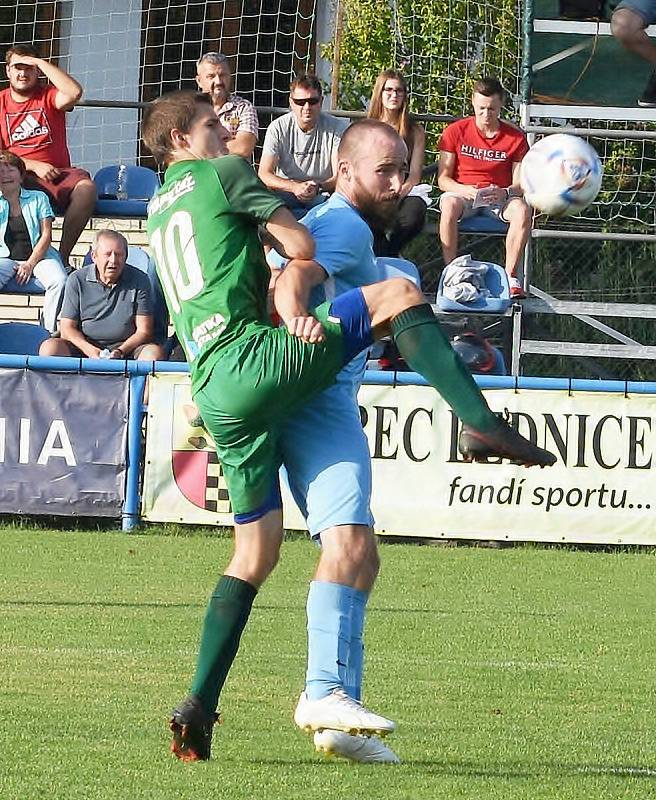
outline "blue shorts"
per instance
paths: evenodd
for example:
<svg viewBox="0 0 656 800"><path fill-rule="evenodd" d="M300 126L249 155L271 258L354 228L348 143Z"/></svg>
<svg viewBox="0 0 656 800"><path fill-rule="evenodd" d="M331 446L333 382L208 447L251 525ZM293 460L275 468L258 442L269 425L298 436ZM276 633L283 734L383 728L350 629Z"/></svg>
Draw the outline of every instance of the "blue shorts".
<svg viewBox="0 0 656 800"><path fill-rule="evenodd" d="M622 9L630 10L639 15L644 21L646 27L652 24L656 23L656 2L653 0L623 0L615 7L615 11Z"/></svg>
<svg viewBox="0 0 656 800"><path fill-rule="evenodd" d="M284 465L283 475L313 537L334 526L352 524L373 526L374 522L370 507L370 500L372 484L371 461L367 440L363 431L358 406L351 386L337 383L306 404L294 417L287 421L281 432L280 443Z"/></svg>

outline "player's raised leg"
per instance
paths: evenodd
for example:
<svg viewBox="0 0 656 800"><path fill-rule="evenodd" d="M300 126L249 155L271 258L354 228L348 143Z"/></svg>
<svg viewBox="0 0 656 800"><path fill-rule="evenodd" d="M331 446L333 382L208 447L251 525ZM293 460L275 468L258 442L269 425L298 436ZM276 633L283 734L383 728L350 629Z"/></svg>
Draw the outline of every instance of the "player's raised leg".
<svg viewBox="0 0 656 800"><path fill-rule="evenodd" d="M555 457L524 439L491 411L467 368L451 346L420 290L411 282L402 278L395 278L348 292L333 301L328 318L337 318L347 332L346 336L362 342L390 334L394 336L400 352L410 366L424 377L445 399L464 423L466 434L461 442L461 450L466 458L483 459L493 455L505 457L527 465L555 463ZM407 160L407 149L403 141L391 127L373 120L367 120L347 128L340 144L337 187L347 195L366 188L370 203L391 203L398 199ZM318 342L321 335L308 312L307 262L290 261L275 285L275 305L289 332L308 342ZM366 308L359 308L355 292L361 292Z"/></svg>
<svg viewBox="0 0 656 800"><path fill-rule="evenodd" d="M528 441L492 412L468 369L452 347L435 317L431 307L412 283L403 279L392 279L382 283L362 288L362 292L370 312L372 326L379 336L389 333L393 335L400 353L411 367L425 378L443 397L463 423L459 446L464 458L483 460L493 456L503 457L528 465L551 466L556 460L554 455Z"/></svg>

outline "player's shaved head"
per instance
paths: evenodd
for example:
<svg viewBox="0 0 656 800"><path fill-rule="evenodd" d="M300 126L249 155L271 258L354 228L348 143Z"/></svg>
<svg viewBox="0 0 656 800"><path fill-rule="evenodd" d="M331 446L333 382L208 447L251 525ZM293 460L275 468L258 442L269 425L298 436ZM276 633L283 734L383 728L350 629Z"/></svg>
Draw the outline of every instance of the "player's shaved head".
<svg viewBox="0 0 656 800"><path fill-rule="evenodd" d="M402 141L397 132L389 125L378 120L370 119L363 119L354 123L347 128L341 139L338 149L338 160L355 162L364 154L370 153L372 144L376 140Z"/></svg>
<svg viewBox="0 0 656 800"><path fill-rule="evenodd" d="M375 119L363 119L350 126L343 135L338 150L336 191L343 195L361 214L373 228L384 230L397 213L400 191L407 172L408 151L404 141L392 126Z"/></svg>

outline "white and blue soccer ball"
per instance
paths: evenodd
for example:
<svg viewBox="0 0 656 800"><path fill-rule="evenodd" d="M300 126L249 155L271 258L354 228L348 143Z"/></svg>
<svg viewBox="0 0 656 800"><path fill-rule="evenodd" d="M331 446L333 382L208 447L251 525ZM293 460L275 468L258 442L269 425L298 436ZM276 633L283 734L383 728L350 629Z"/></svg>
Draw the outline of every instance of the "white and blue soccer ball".
<svg viewBox="0 0 656 800"><path fill-rule="evenodd" d="M599 157L594 148L581 138L567 134L555 134L544 137L533 145L521 162L520 181L526 201L534 208L543 213L555 216L565 216L579 213L595 199L601 186L603 170Z"/></svg>

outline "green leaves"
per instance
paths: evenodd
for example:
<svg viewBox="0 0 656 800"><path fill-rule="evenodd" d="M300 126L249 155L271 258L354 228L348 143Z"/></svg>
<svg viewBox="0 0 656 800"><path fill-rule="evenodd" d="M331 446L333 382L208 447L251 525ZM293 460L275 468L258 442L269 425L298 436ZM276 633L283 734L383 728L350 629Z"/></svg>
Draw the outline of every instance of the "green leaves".
<svg viewBox="0 0 656 800"><path fill-rule="evenodd" d="M498 77L511 94L517 94L519 85L521 29L521 4L519 0L497 0L493 3L467 0L394 0L383 4L378 0L343 0L343 25L339 34L341 44L337 107L352 110L365 110L375 81L380 71L389 67L402 69L410 85L411 110L416 113L430 113L462 116L470 113L471 84L476 78L491 75ZM427 151L434 150L439 133L434 125L428 130Z"/></svg>

